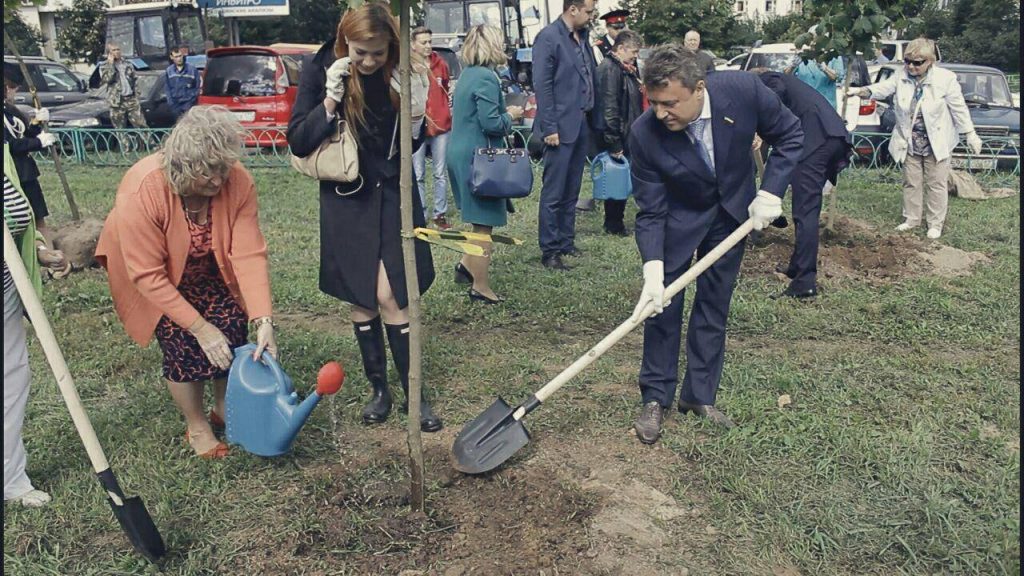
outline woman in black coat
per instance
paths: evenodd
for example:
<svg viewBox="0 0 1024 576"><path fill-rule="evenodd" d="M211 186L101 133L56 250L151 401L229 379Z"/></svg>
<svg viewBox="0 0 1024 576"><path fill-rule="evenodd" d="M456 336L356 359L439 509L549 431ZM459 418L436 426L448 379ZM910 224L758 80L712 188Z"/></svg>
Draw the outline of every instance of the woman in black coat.
<svg viewBox="0 0 1024 576"><path fill-rule="evenodd" d="M337 130L337 122L347 122L358 139L359 178L350 183L320 181L321 262L319 284L321 291L351 304L351 315L366 375L372 386L372 397L361 413L365 424L385 422L391 411L392 397L388 387L384 337L385 331L404 390L408 392L409 350L408 299L401 246L400 187L400 147L416 143L403 143L399 139L397 78L399 51L397 24L387 4L374 2L346 11L339 24L336 39L327 42L304 68L288 129L288 139L293 155L307 157ZM428 244L416 241L416 262L420 293L426 292L434 280L434 268ZM421 429L430 433L443 427L424 397L421 402ZM412 191L414 225L426 226L418 193ZM425 94L413 94L413 115L422 117ZM414 135L422 125L421 119L414 128Z"/></svg>
<svg viewBox="0 0 1024 576"><path fill-rule="evenodd" d="M37 110L36 120L31 121L19 110L14 102L14 98L19 88L20 74L10 73L5 65L4 83L5 95L3 106L4 122L4 142L8 144L21 185L35 215L36 227L45 237L49 238L49 231L45 225L45 218L49 212L38 179L40 175L39 169L31 154L53 145L56 140L55 136L44 131L41 122L47 120L49 116L48 110L44 108Z"/></svg>

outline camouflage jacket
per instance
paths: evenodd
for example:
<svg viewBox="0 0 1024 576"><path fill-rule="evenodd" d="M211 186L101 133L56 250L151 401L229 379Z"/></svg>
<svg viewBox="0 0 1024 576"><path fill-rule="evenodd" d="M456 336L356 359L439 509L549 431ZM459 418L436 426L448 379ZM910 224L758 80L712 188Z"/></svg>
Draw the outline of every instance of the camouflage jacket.
<svg viewBox="0 0 1024 576"><path fill-rule="evenodd" d="M136 82L137 78L134 66L129 62L125 61L124 72L132 93L129 97L122 95L120 74L117 68L111 59L102 64L100 78L102 84L108 86L107 100L111 107L119 107L128 104L132 101L137 101L138 97L136 90Z"/></svg>

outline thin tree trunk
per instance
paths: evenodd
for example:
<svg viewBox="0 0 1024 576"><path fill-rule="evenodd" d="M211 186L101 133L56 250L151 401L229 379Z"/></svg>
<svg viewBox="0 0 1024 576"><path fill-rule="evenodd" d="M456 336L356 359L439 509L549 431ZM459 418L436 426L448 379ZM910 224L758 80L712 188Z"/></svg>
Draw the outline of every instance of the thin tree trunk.
<svg viewBox="0 0 1024 576"><path fill-rule="evenodd" d="M15 57L18 62L22 75L32 95L34 107L38 109L41 107L35 84L30 74L16 45L12 40L6 28L4 30L4 41ZM79 221L81 217L78 206L72 193L63 170L59 155L55 146L50 146L49 149L65 194L74 221ZM47 127L44 123L44 129Z"/></svg>
<svg viewBox="0 0 1024 576"><path fill-rule="evenodd" d="M408 401L408 420L407 441L409 452L411 472L410 501L413 512L423 512L425 496L424 462L420 423L422 363L422 332L419 287L413 234L412 161L411 144L412 140L411 127L410 22L410 0L401 0L399 12L400 26L400 45L401 121L400 125L401 151L400 187L403 255L404 259L410 331L410 353Z"/></svg>
<svg viewBox="0 0 1024 576"><path fill-rule="evenodd" d="M838 213L838 183L831 189L831 191L826 223L826 229L830 232L834 232L834 222L835 218ZM849 98L848 93L852 75L851 76L850 70L846 70L846 74L844 79L841 110L841 119L845 126L846 120L845 116ZM850 56L849 61L851 64L855 62L855 56Z"/></svg>

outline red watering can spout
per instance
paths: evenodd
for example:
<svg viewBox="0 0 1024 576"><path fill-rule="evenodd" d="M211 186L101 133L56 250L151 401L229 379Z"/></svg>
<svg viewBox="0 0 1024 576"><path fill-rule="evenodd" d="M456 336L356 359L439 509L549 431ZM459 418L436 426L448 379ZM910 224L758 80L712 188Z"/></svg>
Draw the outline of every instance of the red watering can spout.
<svg viewBox="0 0 1024 576"><path fill-rule="evenodd" d="M321 396L330 395L338 392L342 386L345 376L344 370L340 363L332 361L325 364L318 373L316 391Z"/></svg>

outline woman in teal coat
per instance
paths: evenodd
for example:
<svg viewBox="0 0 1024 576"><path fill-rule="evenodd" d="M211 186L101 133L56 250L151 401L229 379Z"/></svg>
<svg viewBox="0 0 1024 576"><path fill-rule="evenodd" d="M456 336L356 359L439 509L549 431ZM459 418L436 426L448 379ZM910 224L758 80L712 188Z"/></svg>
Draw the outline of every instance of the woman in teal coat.
<svg viewBox="0 0 1024 576"><path fill-rule="evenodd" d="M471 178L473 153L476 148L500 145L511 131L512 121L522 116L522 107L506 106L495 67L506 63L502 34L497 28L485 25L472 27L466 36L460 55L465 67L460 76L453 97L453 125L447 148L447 166L455 200L463 221L472 224L474 232L489 235L494 227L506 225L509 202L504 199L481 198L473 195L471 188ZM468 293L471 300L494 304L502 301L490 287L488 273L491 256L491 242L473 241L484 248L484 256L465 255L455 268L455 282L472 284Z"/></svg>

